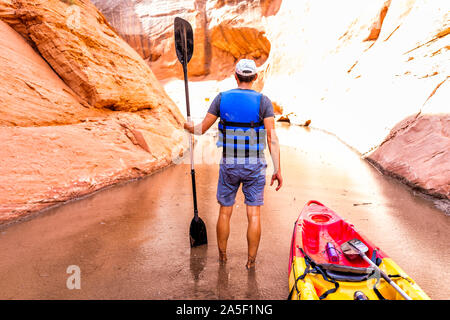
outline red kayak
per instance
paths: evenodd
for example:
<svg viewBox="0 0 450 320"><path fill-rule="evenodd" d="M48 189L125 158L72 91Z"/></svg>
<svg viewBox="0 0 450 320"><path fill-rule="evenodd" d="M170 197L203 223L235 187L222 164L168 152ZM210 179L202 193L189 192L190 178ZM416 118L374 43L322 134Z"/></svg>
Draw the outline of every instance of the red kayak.
<svg viewBox="0 0 450 320"><path fill-rule="evenodd" d="M357 296L367 299L403 299L394 288L378 276L374 268L357 254L353 254L345 249L346 243L353 239L357 239L367 246L368 250L366 254L369 259L384 272L403 290L413 299L430 299L419 286L391 259L384 252L369 241L357 231L353 225L345 221L329 208L317 201L309 201L305 206L296 221L291 243L291 247L289 263L289 277L290 299L340 299L353 299Z"/></svg>

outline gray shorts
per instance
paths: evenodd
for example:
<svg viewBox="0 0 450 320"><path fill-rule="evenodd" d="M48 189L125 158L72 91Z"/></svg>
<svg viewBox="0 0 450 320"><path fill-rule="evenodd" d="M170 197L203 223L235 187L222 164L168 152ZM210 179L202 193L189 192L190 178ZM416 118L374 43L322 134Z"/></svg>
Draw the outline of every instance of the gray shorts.
<svg viewBox="0 0 450 320"><path fill-rule="evenodd" d="M235 202L236 193L241 183L242 183L242 191L245 197L245 204L252 206L260 206L264 204L264 189L266 181L266 171L267 165L266 163L246 164L228 164L222 163L220 166L219 176L217 192L217 201L223 206L232 206Z"/></svg>

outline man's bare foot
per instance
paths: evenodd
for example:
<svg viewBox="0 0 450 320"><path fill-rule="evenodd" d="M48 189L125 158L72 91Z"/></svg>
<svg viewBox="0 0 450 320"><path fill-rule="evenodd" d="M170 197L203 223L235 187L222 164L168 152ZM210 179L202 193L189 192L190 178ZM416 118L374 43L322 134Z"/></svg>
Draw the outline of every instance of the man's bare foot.
<svg viewBox="0 0 450 320"><path fill-rule="evenodd" d="M256 264L256 257L254 257L248 256L248 261L246 265L246 268L249 269L254 268Z"/></svg>
<svg viewBox="0 0 450 320"><path fill-rule="evenodd" d="M219 260L221 263L225 263L227 260L227 256L225 251L223 251L219 250Z"/></svg>

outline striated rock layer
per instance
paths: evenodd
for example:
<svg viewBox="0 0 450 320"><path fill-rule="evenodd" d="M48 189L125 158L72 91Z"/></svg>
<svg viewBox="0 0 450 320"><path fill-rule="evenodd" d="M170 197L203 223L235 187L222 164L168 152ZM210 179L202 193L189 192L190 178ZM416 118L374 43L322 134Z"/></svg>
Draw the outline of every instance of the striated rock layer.
<svg viewBox="0 0 450 320"><path fill-rule="evenodd" d="M401 122L392 130L392 134L370 155L368 159L374 162L389 174L399 178L414 188L417 188L428 193L439 197L450 198L450 185L449 181L450 163L450 114L444 115L426 115L420 116L414 119L408 118Z"/></svg>
<svg viewBox="0 0 450 320"><path fill-rule="evenodd" d="M450 72L450 2L444 0L422 1L410 0L340 1L284 0L277 15L267 19L266 35L272 47L269 57L263 67L265 93L283 107L284 114L296 113L299 119L312 119L311 126L321 128L333 133L391 174L401 177L411 185L429 193L449 198L450 173L448 152L449 148L448 123L450 93L448 83Z"/></svg>
<svg viewBox="0 0 450 320"><path fill-rule="evenodd" d="M284 115L297 114L303 119L312 119L312 125L334 133L385 171L426 192L446 198L450 198L449 139L449 60L450 9L448 0L421 1L417 0L332 1L296 0L185 0L181 1L123 0L92 0L106 18L88 0L0 0L0 132L3 144L0 150L0 223L16 220L34 211L84 195L110 184L148 174L171 163L185 146L181 113L156 79L181 78L181 68L175 56L173 38L173 17L180 16L190 21L195 30L195 54L189 65L190 77L222 79L229 76L237 59L251 56L261 67L260 87L283 111Z"/></svg>
<svg viewBox="0 0 450 320"><path fill-rule="evenodd" d="M9 26L0 19L0 68L0 84L1 88L0 99L0 126L38 126L76 123L90 116L102 116L102 112L92 107L77 96L70 87L66 85L43 59L26 41Z"/></svg>
<svg viewBox="0 0 450 320"><path fill-rule="evenodd" d="M402 180L413 187L435 196L450 199L450 112L444 113L450 97L450 84L447 77L439 86L419 113L405 119L396 125L381 145L368 155L367 159L379 166L386 172Z"/></svg>
<svg viewBox="0 0 450 320"><path fill-rule="evenodd" d="M17 7L15 13L25 27L26 34L34 43L42 56L71 88L81 97L94 107L101 108L109 108L114 110L133 111L161 105L166 97L161 87L149 68L143 63L139 55L117 35L107 22L103 16L88 0L60 1L32 0L14 0ZM69 6L66 2L75 4ZM20 28L18 32L24 31Z"/></svg>
<svg viewBox="0 0 450 320"><path fill-rule="evenodd" d="M0 134L2 141L0 152L0 224L15 221L35 211L88 194L108 185L149 174L170 164L186 147L185 136L181 126L184 118L174 103L166 94L146 63L132 48L115 33L98 10L88 0L54 1L0 0L0 121Z"/></svg>
<svg viewBox="0 0 450 320"><path fill-rule="evenodd" d="M278 10L282 0L258 0L254 1L226 0L198 0L168 1L146 0L141 1L133 0L93 0L94 4L103 12L108 20L125 40L148 62L158 79L166 79L174 77L181 78L182 74L181 66L177 62L174 50L173 23L174 17L179 16L189 21L193 27L194 33L195 48L193 57L189 65L189 75L197 77L208 76L214 79L223 79L232 74L233 67L237 59L251 57L260 65L267 59L270 51L270 43L265 35L266 30L262 17L274 15Z"/></svg>

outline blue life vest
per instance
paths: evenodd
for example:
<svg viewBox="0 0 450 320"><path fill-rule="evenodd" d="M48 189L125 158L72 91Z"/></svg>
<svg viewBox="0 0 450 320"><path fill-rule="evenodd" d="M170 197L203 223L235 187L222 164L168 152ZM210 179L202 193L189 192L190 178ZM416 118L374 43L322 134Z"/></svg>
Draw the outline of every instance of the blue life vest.
<svg viewBox="0 0 450 320"><path fill-rule="evenodd" d="M265 138L264 122L260 115L261 107L262 94L252 90L233 89L221 93L220 106L219 138L217 144L218 147L223 147L223 158L264 158Z"/></svg>

